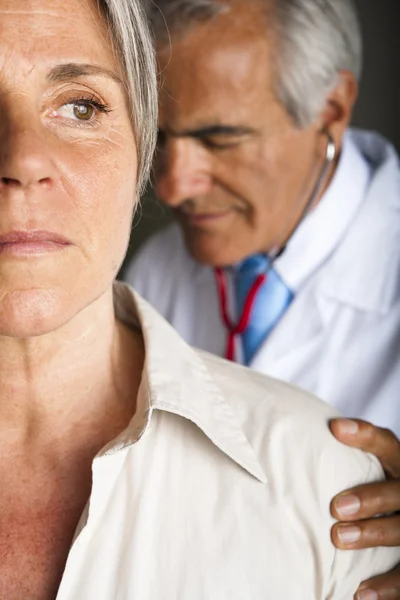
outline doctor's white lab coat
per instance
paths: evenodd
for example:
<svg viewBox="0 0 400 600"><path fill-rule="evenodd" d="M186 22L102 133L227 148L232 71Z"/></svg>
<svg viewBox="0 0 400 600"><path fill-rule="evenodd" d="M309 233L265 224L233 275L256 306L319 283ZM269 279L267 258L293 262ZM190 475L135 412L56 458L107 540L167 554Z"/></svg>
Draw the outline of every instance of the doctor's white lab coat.
<svg viewBox="0 0 400 600"><path fill-rule="evenodd" d="M392 146L377 134L353 131L348 134L348 143L353 145L368 166L369 176L360 202L351 215L350 222L335 245L315 270L308 274L296 291L293 303L254 357L250 367L265 374L296 384L322 398L344 415L361 418L391 429L400 437L400 185L398 156ZM187 251L178 226L173 225L150 239L136 256L126 273L126 280L165 317L190 344L223 357L226 344L226 331L220 317L220 308L213 270L194 261ZM317 231L307 231L307 245L303 253L318 252ZM340 194L341 201L352 202L352 182L349 176L347 184ZM299 269L303 259L299 256Z"/></svg>

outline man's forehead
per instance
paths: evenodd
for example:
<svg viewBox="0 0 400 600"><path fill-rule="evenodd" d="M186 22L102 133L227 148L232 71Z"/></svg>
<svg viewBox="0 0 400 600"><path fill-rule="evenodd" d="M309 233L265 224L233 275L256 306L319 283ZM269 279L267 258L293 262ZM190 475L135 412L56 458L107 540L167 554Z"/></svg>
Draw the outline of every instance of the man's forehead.
<svg viewBox="0 0 400 600"><path fill-rule="evenodd" d="M212 113L215 120L225 118L230 111L240 119L240 113L246 113L250 107L259 102L267 102L269 94L273 98L272 87L273 70L269 58L269 47L264 37L258 36L226 40L209 39L207 45L191 34L173 43L169 53L164 49L159 54L160 71L162 76L162 84L160 96L160 111L168 120L184 112Z"/></svg>

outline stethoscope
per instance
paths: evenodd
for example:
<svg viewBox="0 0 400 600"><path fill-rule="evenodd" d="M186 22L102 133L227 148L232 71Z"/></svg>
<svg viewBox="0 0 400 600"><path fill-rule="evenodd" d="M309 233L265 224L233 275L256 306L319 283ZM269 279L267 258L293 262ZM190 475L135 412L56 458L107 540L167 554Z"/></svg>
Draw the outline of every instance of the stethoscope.
<svg viewBox="0 0 400 600"><path fill-rule="evenodd" d="M240 317L237 322L233 322L229 316L228 303L227 282L225 273L222 268L216 268L215 273L220 305L220 311L222 320L228 332L228 337L226 351L226 358L230 360L234 360L236 338L245 332L250 322L254 306L259 290L266 281L269 273L273 267L275 262L284 252L289 242L313 207L318 197L325 182L331 166L337 155L337 149L333 138L328 130L324 129L322 131L327 137L328 141L325 160L316 183L298 220L282 245L267 254L268 264L267 270L257 276L249 291Z"/></svg>

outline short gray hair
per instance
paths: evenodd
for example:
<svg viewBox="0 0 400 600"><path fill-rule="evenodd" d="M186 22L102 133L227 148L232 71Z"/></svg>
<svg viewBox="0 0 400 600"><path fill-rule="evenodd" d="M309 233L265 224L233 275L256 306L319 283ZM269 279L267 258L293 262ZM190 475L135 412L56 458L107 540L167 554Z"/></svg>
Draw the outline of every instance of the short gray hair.
<svg viewBox="0 0 400 600"><path fill-rule="evenodd" d="M135 132L138 154L138 195L142 192L149 177L156 140L157 128L157 88L156 71L153 40L150 33L142 0L97 0L107 20L115 52L121 63L124 73L131 120Z"/></svg>
<svg viewBox="0 0 400 600"><path fill-rule="evenodd" d="M339 71L346 70L352 72L358 81L361 77L362 65L362 40L359 22L353 0L252 0L269 9L268 14L273 14L273 24L275 36L275 87L277 96L298 127L308 126L322 109L326 96L337 83ZM194 23L211 19L223 11L230 10L232 3L227 0L147 0L147 10L156 35L160 39L165 39L166 25L172 33L182 33Z"/></svg>

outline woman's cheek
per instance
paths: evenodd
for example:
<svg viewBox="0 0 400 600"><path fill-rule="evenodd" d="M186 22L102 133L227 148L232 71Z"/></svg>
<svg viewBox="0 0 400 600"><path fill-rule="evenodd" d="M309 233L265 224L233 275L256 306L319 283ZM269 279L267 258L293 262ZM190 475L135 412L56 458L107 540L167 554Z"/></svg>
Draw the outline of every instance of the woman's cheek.
<svg viewBox="0 0 400 600"><path fill-rule="evenodd" d="M110 135L106 137L77 145L74 150L70 164L70 181L77 183L76 197L83 209L90 208L93 212L107 210L109 218L112 218L114 212L120 204L132 206L136 196L137 174L137 153L135 143L132 135Z"/></svg>
<svg viewBox="0 0 400 600"><path fill-rule="evenodd" d="M107 159L105 166L107 177L103 185L99 186L97 195L99 202L96 208L96 220L98 219L98 230L102 232L102 250L108 249L109 256L118 267L126 252L129 241L133 214L137 201L137 156L134 146L129 154L121 146L122 151L120 155L116 156L117 152ZM99 181L102 174L99 174Z"/></svg>
<svg viewBox="0 0 400 600"><path fill-rule="evenodd" d="M137 195L137 153L134 138L128 122L126 128L127 132L112 129L100 137L92 140L83 139L73 144L64 144L59 149L60 167L63 171L63 185L69 198L68 207L64 206L66 220L72 219L80 232L79 236L86 255L91 257L91 263L101 260L116 262L122 261L129 239L132 217Z"/></svg>

